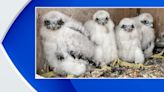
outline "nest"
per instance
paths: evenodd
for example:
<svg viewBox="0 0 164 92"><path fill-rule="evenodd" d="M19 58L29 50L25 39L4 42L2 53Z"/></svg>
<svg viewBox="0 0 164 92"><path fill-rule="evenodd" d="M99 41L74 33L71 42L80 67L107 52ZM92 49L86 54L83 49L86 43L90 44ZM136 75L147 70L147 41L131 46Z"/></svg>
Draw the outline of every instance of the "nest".
<svg viewBox="0 0 164 92"><path fill-rule="evenodd" d="M51 71L47 73L42 74L41 76L45 77L46 78L163 78L164 76L164 60L162 57L161 59L162 55L161 57L157 58L151 58L146 60L144 64L144 67L138 67L138 65L136 64L124 62L119 63L121 64L117 64L114 66L108 66L100 68L95 68L88 72L86 72L86 73L79 76L67 75L59 75L56 73L52 71Z"/></svg>

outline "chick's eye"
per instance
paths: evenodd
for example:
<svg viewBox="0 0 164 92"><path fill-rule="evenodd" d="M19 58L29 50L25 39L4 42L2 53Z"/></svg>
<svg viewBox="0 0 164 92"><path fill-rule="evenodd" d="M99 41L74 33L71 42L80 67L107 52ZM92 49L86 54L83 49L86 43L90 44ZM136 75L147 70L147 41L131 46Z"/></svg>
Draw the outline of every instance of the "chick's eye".
<svg viewBox="0 0 164 92"><path fill-rule="evenodd" d="M146 22L148 21L144 20L142 21L141 22L141 23L146 24L148 23Z"/></svg>
<svg viewBox="0 0 164 92"><path fill-rule="evenodd" d="M131 25L132 28L134 28L134 25Z"/></svg>
<svg viewBox="0 0 164 92"><path fill-rule="evenodd" d="M63 25L64 24L63 20L60 20L56 22L60 25Z"/></svg>
<svg viewBox="0 0 164 92"><path fill-rule="evenodd" d="M126 25L122 25L121 28L126 28Z"/></svg>
<svg viewBox="0 0 164 92"><path fill-rule="evenodd" d="M45 20L44 23L44 25L50 25L50 21L49 20Z"/></svg>
<svg viewBox="0 0 164 92"><path fill-rule="evenodd" d="M107 20L110 18L106 17L106 21Z"/></svg>
<svg viewBox="0 0 164 92"><path fill-rule="evenodd" d="M100 19L96 18L96 22L97 21Z"/></svg>

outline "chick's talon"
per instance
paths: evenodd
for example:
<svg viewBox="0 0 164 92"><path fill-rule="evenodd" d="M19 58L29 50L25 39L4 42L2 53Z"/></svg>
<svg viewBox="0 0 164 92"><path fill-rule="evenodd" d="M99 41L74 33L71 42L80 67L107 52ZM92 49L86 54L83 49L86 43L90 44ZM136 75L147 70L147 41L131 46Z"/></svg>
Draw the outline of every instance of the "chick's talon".
<svg viewBox="0 0 164 92"><path fill-rule="evenodd" d="M130 67L130 68L134 66L135 64L130 63L123 61L122 62L121 61L119 65L125 67Z"/></svg>
<svg viewBox="0 0 164 92"><path fill-rule="evenodd" d="M120 66L132 68L141 69L148 68L152 66L146 66L142 64L138 64L130 63L122 61L120 64Z"/></svg>
<svg viewBox="0 0 164 92"><path fill-rule="evenodd" d="M116 59L112 64L112 66L115 66L117 63Z"/></svg>
<svg viewBox="0 0 164 92"><path fill-rule="evenodd" d="M40 76L47 77L54 77L55 75L55 74L52 70L51 72L45 73Z"/></svg>
<svg viewBox="0 0 164 92"><path fill-rule="evenodd" d="M74 75L69 74L68 73L67 78L74 78Z"/></svg>
<svg viewBox="0 0 164 92"><path fill-rule="evenodd" d="M118 60L115 60L112 64L113 67L120 64L121 60L120 59L116 59Z"/></svg>
<svg viewBox="0 0 164 92"><path fill-rule="evenodd" d="M151 68L155 66L151 65L146 66L143 64L138 64L138 67L137 68L143 69L147 68Z"/></svg>
<svg viewBox="0 0 164 92"><path fill-rule="evenodd" d="M154 58L160 59L164 59L163 53L164 55L164 48L160 53L152 55L151 57Z"/></svg>
<svg viewBox="0 0 164 92"><path fill-rule="evenodd" d="M125 61L123 61L119 59L118 59L112 63L112 65L113 67L117 65L125 67L132 67L134 65L131 63L129 63Z"/></svg>
<svg viewBox="0 0 164 92"><path fill-rule="evenodd" d="M113 62L112 65L113 66L119 65L120 66L124 67L135 68L140 69L149 68L153 66L146 66L142 64L137 64L131 63L124 61L123 61L119 59L118 60Z"/></svg>
<svg viewBox="0 0 164 92"><path fill-rule="evenodd" d="M142 64L136 64L135 63L134 68L138 68L136 69L140 68L138 69L144 69L146 67Z"/></svg>
<svg viewBox="0 0 164 92"><path fill-rule="evenodd" d="M110 67L106 65L104 66L102 66L101 69L104 70L111 70L111 67Z"/></svg>
<svg viewBox="0 0 164 92"><path fill-rule="evenodd" d="M164 59L164 56L158 55L159 54L156 54L150 57L154 58L159 59Z"/></svg>

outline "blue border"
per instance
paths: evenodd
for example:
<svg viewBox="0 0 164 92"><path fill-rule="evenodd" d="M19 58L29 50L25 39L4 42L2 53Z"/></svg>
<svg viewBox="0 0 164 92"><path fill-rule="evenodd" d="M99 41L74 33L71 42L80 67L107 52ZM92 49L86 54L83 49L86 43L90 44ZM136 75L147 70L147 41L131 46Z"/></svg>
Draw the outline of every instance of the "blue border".
<svg viewBox="0 0 164 92"><path fill-rule="evenodd" d="M85 0L69 0L71 1L65 0L33 0L21 13L11 27L3 42L3 44L8 54L19 71L24 77L37 91L42 92L77 92L75 91L82 92L114 92L146 92L155 92L164 91L163 84L164 84L164 80L153 80L155 79L149 80L139 80L141 79L133 80L134 79L129 80L125 79L126 80L120 80L122 79L116 80L109 79L101 80L91 80L93 79L81 80L80 79L74 80L65 79L63 80L52 80L54 79L46 80L39 80L35 79L35 26L35 7L45 6L54 7L64 6L65 7L71 6L72 7L91 7L89 6L96 7L127 7L160 7L164 6L164 1L162 0L154 0L156 1L150 0L109 0L98 0L89 0L91 1Z"/></svg>

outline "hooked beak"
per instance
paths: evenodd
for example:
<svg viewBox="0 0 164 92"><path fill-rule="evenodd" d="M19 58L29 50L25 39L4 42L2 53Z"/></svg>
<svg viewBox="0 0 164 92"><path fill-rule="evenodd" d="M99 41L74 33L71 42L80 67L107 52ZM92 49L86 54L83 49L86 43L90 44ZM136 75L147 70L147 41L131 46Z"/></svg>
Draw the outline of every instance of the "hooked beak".
<svg viewBox="0 0 164 92"><path fill-rule="evenodd" d="M128 26L124 29L128 32L132 32L133 28L130 26Z"/></svg>
<svg viewBox="0 0 164 92"><path fill-rule="evenodd" d="M128 32L132 32L133 28L128 28L126 29Z"/></svg>
<svg viewBox="0 0 164 92"><path fill-rule="evenodd" d="M148 26L152 28L153 28L153 23L148 23L150 24L145 24Z"/></svg>

